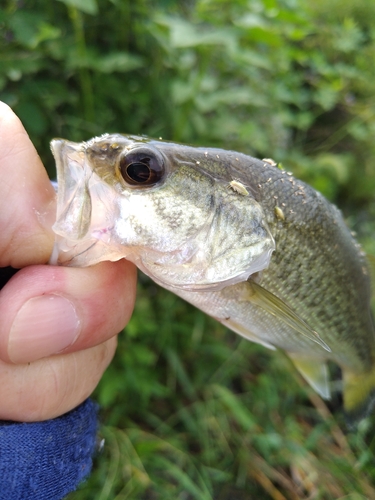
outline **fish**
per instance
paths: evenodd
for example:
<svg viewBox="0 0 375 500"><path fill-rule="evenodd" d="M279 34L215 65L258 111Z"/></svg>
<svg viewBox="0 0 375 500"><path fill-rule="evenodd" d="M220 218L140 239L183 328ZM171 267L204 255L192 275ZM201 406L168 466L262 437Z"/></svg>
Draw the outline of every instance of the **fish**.
<svg viewBox="0 0 375 500"><path fill-rule="evenodd" d="M55 241L51 265L89 266L105 260L127 259L158 284L186 300L246 339L274 350L279 348L287 354L296 368L316 392L325 399L330 399L332 386L328 366L330 361L341 367L344 410L353 423L370 412L375 403L375 333L370 304L371 296L370 266L365 254L346 225L340 211L319 193L268 158L260 160L241 153L214 148L195 147L139 136L116 134L106 134L80 143L59 139L52 140L51 147L56 163L58 184L56 221L54 225Z"/></svg>

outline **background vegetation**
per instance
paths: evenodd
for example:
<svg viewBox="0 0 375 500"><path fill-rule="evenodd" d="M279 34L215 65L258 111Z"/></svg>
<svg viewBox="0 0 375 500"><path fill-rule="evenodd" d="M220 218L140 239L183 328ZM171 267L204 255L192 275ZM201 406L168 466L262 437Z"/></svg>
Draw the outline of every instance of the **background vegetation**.
<svg viewBox="0 0 375 500"><path fill-rule="evenodd" d="M375 3L365 0L139 0L4 0L0 7L0 98L12 106L21 118L51 175L55 174L48 140L60 136L79 141L104 132L124 132L150 135L176 141L235 149L255 156L275 158L338 204L367 250L375 254L375 190ZM372 419L364 420L356 433L347 433L335 401L328 408L301 380L281 353L272 353L240 339L198 311L141 277L135 315L121 336L117 355L95 394L101 406L103 450L98 456L92 478L71 496L71 500L104 499L222 500L263 499L375 499L374 427Z"/></svg>

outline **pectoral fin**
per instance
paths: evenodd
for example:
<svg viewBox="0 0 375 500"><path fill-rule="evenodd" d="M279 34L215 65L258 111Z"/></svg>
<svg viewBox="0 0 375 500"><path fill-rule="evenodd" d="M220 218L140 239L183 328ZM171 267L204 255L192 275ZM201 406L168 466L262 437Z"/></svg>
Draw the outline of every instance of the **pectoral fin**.
<svg viewBox="0 0 375 500"><path fill-rule="evenodd" d="M291 327L291 328L307 338L317 343L327 351L331 353L331 350L327 344L322 340L318 333L313 330L306 324L304 320L297 315L290 307L279 298L252 280L248 280L248 284L250 289L249 298L250 301L281 320Z"/></svg>
<svg viewBox="0 0 375 500"><path fill-rule="evenodd" d="M243 326L236 322L231 319L227 320L221 320L222 324L243 337L251 341L262 345L267 348L273 350L277 350L273 345L269 343L264 341Z"/></svg>
<svg viewBox="0 0 375 500"><path fill-rule="evenodd" d="M297 369L314 390L324 399L330 399L331 395L329 384L329 375L327 365L312 358L309 358L288 353L290 358Z"/></svg>

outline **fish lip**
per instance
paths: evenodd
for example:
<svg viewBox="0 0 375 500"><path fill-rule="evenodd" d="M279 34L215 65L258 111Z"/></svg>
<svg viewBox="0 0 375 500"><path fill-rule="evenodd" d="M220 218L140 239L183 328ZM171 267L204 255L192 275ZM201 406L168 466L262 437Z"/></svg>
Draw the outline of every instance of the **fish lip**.
<svg viewBox="0 0 375 500"><path fill-rule="evenodd" d="M51 264L67 265L72 258L68 248L73 245L73 249L82 236L72 233L72 223L73 219L65 221L67 211L73 213L73 218L79 207L74 207L74 199L77 189L85 190L87 184L85 164L85 149L80 143L76 143L58 138L50 141L50 147L56 163L57 179L57 202L56 221L52 228L55 233L55 242L50 260Z"/></svg>
<svg viewBox="0 0 375 500"><path fill-rule="evenodd" d="M79 143L71 142L64 139L53 139L50 144L51 150L56 162L58 184L56 221L52 228L55 234L55 242L49 263L53 265L78 266L84 267L104 260L103 255L107 256L106 260L118 260L125 256L115 247L108 255L108 239L105 235L111 233L113 229L112 223L108 213L112 213L110 208L116 207L115 198L118 194L114 189L104 183L98 182L99 178L92 169L87 153L88 142ZM106 193L111 190L111 196L108 203ZM104 194L102 189L97 188L102 184L107 190ZM93 197L96 202L93 208Z"/></svg>
<svg viewBox="0 0 375 500"><path fill-rule="evenodd" d="M56 164L57 178L59 174L59 173L63 167L64 164L62 158L62 148L64 144L66 141L62 139L53 139L50 143L50 148L54 157Z"/></svg>
<svg viewBox="0 0 375 500"><path fill-rule="evenodd" d="M57 177L63 172L66 163L65 159L74 155L73 159L83 166L84 160L84 149L81 144L65 140L65 139L56 138L51 140L50 147L56 163Z"/></svg>
<svg viewBox="0 0 375 500"><path fill-rule="evenodd" d="M56 138L51 140L50 145L51 150L57 164L56 166L58 171L58 167L62 166L63 163L62 158L62 150L65 145L67 141L63 139Z"/></svg>

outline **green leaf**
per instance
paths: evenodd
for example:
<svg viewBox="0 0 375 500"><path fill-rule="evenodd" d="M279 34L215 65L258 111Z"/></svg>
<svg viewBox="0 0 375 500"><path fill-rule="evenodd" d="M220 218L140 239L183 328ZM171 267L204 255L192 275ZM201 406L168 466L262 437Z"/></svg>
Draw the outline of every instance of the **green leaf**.
<svg viewBox="0 0 375 500"><path fill-rule="evenodd" d="M102 55L97 52L98 51L88 50L83 55L75 50L70 50L67 59L67 64L70 69L83 68L87 68L95 71L99 73L104 73L108 74L116 72L125 72L140 68L144 65L143 58L124 52L113 52L107 55Z"/></svg>
<svg viewBox="0 0 375 500"><path fill-rule="evenodd" d="M15 38L20 44L31 49L37 48L40 43L47 40L52 40L57 38L61 35L61 30L50 23L45 21L42 15L36 13L24 11L18 11L8 18L9 26L12 30Z"/></svg>
<svg viewBox="0 0 375 500"><path fill-rule="evenodd" d="M227 28L223 29L214 29L205 25L195 25L178 18L171 18L164 16L157 17L159 23L169 27L170 33L170 42L173 48L178 48L197 47L203 45L225 45L234 49L235 41L234 36L231 30Z"/></svg>
<svg viewBox="0 0 375 500"><path fill-rule="evenodd" d="M42 22L39 26L39 30L35 37L34 44L33 48L35 48L42 42L49 40L53 40L59 38L61 35L61 31L60 29L55 27L48 23Z"/></svg>
<svg viewBox="0 0 375 500"><path fill-rule="evenodd" d="M96 0L58 0L63 3L69 7L73 7L84 13L92 15L96 15L98 12L98 5Z"/></svg>
<svg viewBox="0 0 375 500"><path fill-rule="evenodd" d="M323 86L317 89L314 100L325 110L329 110L333 108L337 101L339 97L338 92L331 86Z"/></svg>
<svg viewBox="0 0 375 500"><path fill-rule="evenodd" d="M236 25L246 28L262 27L262 28L267 26L267 22L263 17L258 14L252 13L248 13L243 16L239 17L236 21Z"/></svg>
<svg viewBox="0 0 375 500"><path fill-rule="evenodd" d="M112 73L116 71L121 72L125 72L140 68L144 65L142 58L136 56L125 52L112 52L112 53L95 59L91 64L91 68L95 69L100 72L105 73Z"/></svg>

